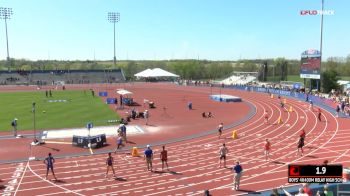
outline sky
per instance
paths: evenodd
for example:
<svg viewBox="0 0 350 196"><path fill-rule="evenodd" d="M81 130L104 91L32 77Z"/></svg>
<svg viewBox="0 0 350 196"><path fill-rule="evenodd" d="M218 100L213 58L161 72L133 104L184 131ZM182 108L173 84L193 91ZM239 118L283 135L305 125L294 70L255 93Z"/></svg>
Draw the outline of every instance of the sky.
<svg viewBox="0 0 350 196"><path fill-rule="evenodd" d="M7 22L10 57L18 59L41 60L113 60L113 24L107 20L107 12L120 12L120 20L116 25L116 60L158 60L181 59L232 60L249 59L261 59L283 57L290 59L299 59L302 52L308 49L320 49L320 15L301 15L300 10L321 10L321 0L33 0L29 1L19 0L0 0L0 7L12 8L13 14ZM324 15L323 45L323 59L333 56L346 57L350 52L350 11L350 0L325 0L325 10L333 10L335 15ZM6 45L5 21L0 19L0 59L7 59Z"/></svg>

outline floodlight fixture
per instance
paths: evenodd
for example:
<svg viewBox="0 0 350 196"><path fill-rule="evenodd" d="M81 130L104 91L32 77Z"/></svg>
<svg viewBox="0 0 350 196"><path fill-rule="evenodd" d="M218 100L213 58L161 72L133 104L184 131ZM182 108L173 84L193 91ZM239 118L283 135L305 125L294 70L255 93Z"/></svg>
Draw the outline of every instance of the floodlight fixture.
<svg viewBox="0 0 350 196"><path fill-rule="evenodd" d="M11 19L11 17L13 14L12 8L10 8L0 7L0 19L4 19L5 23L6 36L7 50L7 58L8 64L10 60L9 53L8 37L7 24L7 20Z"/></svg>
<svg viewBox="0 0 350 196"><path fill-rule="evenodd" d="M120 13L116 12L108 12L108 21L112 23L113 23L114 29L114 58L113 60L115 66L116 64L116 54L115 39L115 24L120 21Z"/></svg>

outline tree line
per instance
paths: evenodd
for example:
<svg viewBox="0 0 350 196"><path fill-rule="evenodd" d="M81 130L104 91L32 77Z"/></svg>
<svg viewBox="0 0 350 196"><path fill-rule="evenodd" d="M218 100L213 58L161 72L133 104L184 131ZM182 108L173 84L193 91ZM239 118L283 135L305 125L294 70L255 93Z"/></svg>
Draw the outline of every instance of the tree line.
<svg viewBox="0 0 350 196"><path fill-rule="evenodd" d="M23 70L27 71L34 70L69 70L80 69L85 70L122 68L127 79L130 80L134 80L134 74L148 68L161 68L177 74L183 79L202 80L217 80L226 78L232 75L234 71L249 72L258 72L259 81L267 81L272 78L277 82L287 80L288 75L300 75L300 60L287 59L283 58L277 58L275 59L257 59L230 61L220 61L198 60L191 59L189 60L164 60L160 61L150 60L135 61L131 60L125 61L118 61L115 66L112 61L93 61L89 60L83 61L70 61L44 60L32 61L24 59L11 59L10 62L4 60L0 61L0 70ZM326 77L335 75L336 77L343 76L350 76L350 54L346 57L331 57L322 62L321 72Z"/></svg>
<svg viewBox="0 0 350 196"><path fill-rule="evenodd" d="M250 60L228 61L189 60L184 60L154 61L150 60L136 61L131 60L127 61L118 61L115 66L112 61L93 61L89 60L83 61L71 61L43 60L33 61L22 59L12 59L8 62L4 60L0 61L0 70L24 70L28 71L33 70L69 70L80 69L85 70L123 68L125 74L128 79L134 79L133 75L136 73L148 68L154 68L158 67L175 73L181 76L181 78L188 79L193 79L197 80L202 79L220 79L232 75L233 71L252 72L256 72L263 73L262 65L265 64L265 73L264 77L275 75L284 80L287 74L291 75L295 75L299 74L300 61L296 60L287 60L283 58L276 58L278 59Z"/></svg>

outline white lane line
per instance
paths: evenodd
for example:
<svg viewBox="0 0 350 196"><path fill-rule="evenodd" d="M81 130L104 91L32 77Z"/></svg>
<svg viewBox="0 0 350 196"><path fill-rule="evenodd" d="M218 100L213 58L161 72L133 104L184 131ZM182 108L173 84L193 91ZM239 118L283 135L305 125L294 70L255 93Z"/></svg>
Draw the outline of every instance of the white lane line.
<svg viewBox="0 0 350 196"><path fill-rule="evenodd" d="M201 175L196 175L198 176L186 177L181 179L181 180L185 180L186 179L200 176ZM278 135L280 135L288 131L290 128L288 129L282 133L280 134ZM212 171L205 174L208 175L210 173L212 173L216 171ZM313 129L311 130L315 130L316 124L315 124ZM121 192L123 191L115 191L117 192L113 192L111 193ZM153 194L164 193L162 192L157 192L159 193L155 193ZM174 188L174 190L180 189L178 188ZM293 126L297 123L296 120ZM306 123L306 121L304 124L305 127ZM289 119L289 115L288 113L288 117ZM276 130L278 129L280 128L276 128ZM298 133L295 133L292 135L296 134ZM198 183L196 184L200 184L202 183ZM170 191L168 190L164 192ZM288 147L287 145L285 148ZM275 137L277 137L276 135ZM280 142L282 142L281 140ZM315 115L314 116L315 118Z"/></svg>
<svg viewBox="0 0 350 196"><path fill-rule="evenodd" d="M169 191L176 190L179 188L174 188L176 189L169 190L162 192L161 192L150 194L149 195L159 194ZM316 125L316 123L312 129L312 131L315 130ZM327 125L327 123L325 127L322 132L323 133L326 129ZM254 168L250 168L248 169L253 169L257 167L261 167L261 164L260 166L252 167ZM318 136L318 137L311 141L314 141L320 137L321 135ZM197 183L197 185L200 184L204 183L202 181L201 183ZM315 118L316 118L315 114L313 114ZM290 154L292 153L287 153ZM261 173L260 175L262 175ZM221 176L220 178L222 178ZM225 186L227 186L226 184Z"/></svg>
<svg viewBox="0 0 350 196"><path fill-rule="evenodd" d="M36 176L43 181L48 183L55 187L57 187L64 190L77 195L84 196L84 195L69 189L63 187L45 179L40 176L35 172L34 172L30 166L29 162L28 164L28 167L31 172Z"/></svg>
<svg viewBox="0 0 350 196"><path fill-rule="evenodd" d="M190 145L192 143L201 143L204 141L208 140L212 141L213 138L217 138L217 136L212 136L214 137L209 137L202 139L198 140L194 140L186 143L186 145ZM259 119L260 121L263 117L264 116L260 116L259 118L239 128L238 130L240 130L247 127L252 126L257 123L261 124L259 123ZM175 151L171 151L174 152L184 152L175 146L170 146L168 149L168 150L175 149ZM57 169L57 165L61 164L70 163L72 162L70 161L61 161L63 162L58 162L56 163L56 167ZM103 157L99 158L98 157L103 155L96 155L98 156L94 158L94 160L99 159L104 159ZM88 159L81 159L81 161L91 161L91 158L86 158ZM41 164L33 164L32 167L39 166L41 166ZM260 103L256 103L261 107L263 107ZM225 133L222 135L230 135L226 133ZM256 109L256 105L252 103L251 104L255 106ZM272 110L270 106L268 106L271 110ZM241 126L242 125L238 125L237 127ZM68 159L70 158L66 158L64 159ZM179 150L176 151L176 149L177 149ZM263 103L265 104L266 103L262 102ZM85 156L84 156L82 157L87 157ZM1 171L1 167L0 169Z"/></svg>
<svg viewBox="0 0 350 196"><path fill-rule="evenodd" d="M337 120L335 121L336 123L336 127L335 132L334 132L332 137L328 140L328 142L326 142L323 144L318 148L314 150L307 154L306 157L309 154L310 154L323 147L330 141L335 137L336 133L337 135L339 125ZM270 172L280 168L283 166L278 166L280 167L277 167L273 169L266 172L260 173L259 176L262 175L270 173ZM301 159L301 157L297 159L290 162L286 163L287 164L293 163ZM218 189L222 187L227 187L231 186L229 183L228 185L224 185L216 188L214 189ZM326 120L326 125L323 131L322 132L322 133L326 130L328 122ZM313 140L313 141L317 139L323 134L321 134L317 137ZM245 181L251 178L246 178L241 181ZM334 118L333 115L332 117Z"/></svg>
<svg viewBox="0 0 350 196"><path fill-rule="evenodd" d="M255 124L256 123L251 123L249 124L243 127L247 127L251 124ZM97 165L99 163L94 163L89 165L95 165L93 164ZM61 167L64 168L69 168L67 167ZM55 166L57 167L55 168L61 168L59 167ZM216 138L214 135L213 138ZM103 158L98 158L101 159L105 159ZM89 160L91 159L87 159L85 160ZM197 139L196 142L198 142ZM185 144L188 145L188 143ZM96 160L96 159L97 158L93 159ZM272 110L271 107L270 109ZM261 105L260 107L262 107ZM270 107L269 105L268 107ZM207 137L206 139L208 139ZM71 162L70 160L69 162ZM44 170L43 168L42 170Z"/></svg>
<svg viewBox="0 0 350 196"><path fill-rule="evenodd" d="M14 193L14 196L16 196L18 190L25 175L25 173L27 169L29 164L29 159L26 164L25 168L20 180Z"/></svg>

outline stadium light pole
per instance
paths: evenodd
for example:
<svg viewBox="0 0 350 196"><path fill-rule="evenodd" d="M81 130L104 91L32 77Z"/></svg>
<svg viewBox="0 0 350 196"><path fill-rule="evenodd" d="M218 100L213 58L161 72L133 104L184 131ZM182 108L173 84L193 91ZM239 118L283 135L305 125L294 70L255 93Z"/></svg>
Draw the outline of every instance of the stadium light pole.
<svg viewBox="0 0 350 196"><path fill-rule="evenodd" d="M323 52L322 54L323 40L323 23L324 7L324 0L321 0L321 8L322 12L321 17L320 34L320 74L319 85L318 87L321 91L321 78L322 70L321 72L322 64L322 60Z"/></svg>
<svg viewBox="0 0 350 196"><path fill-rule="evenodd" d="M108 12L108 21L112 23L113 23L114 29L114 58L113 60L115 66L116 64L116 55L115 40L115 25L118 21L119 23L120 17L120 13L116 12Z"/></svg>
<svg viewBox="0 0 350 196"><path fill-rule="evenodd" d="M7 62L9 66L10 69L10 63L9 65L10 61L9 52L8 37L7 24L7 20L11 19L11 15L13 14L12 8L10 8L0 7L0 19L4 19L5 23L6 36L7 50Z"/></svg>
<svg viewBox="0 0 350 196"><path fill-rule="evenodd" d="M33 143L36 144L37 144L38 141L36 135L36 118L35 114L36 110L35 112L35 107L36 103L34 101L32 104L33 121L33 125L34 133L34 138Z"/></svg>

